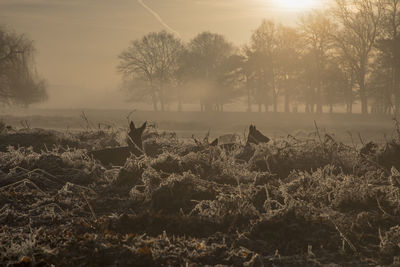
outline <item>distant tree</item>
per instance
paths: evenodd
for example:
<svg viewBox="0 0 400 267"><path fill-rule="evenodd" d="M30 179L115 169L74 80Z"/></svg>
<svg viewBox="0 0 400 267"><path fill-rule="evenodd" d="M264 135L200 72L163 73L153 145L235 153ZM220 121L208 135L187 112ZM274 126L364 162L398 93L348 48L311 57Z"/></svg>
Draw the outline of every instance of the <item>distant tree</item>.
<svg viewBox="0 0 400 267"><path fill-rule="evenodd" d="M130 46L123 52L119 56L120 62L118 69L124 76L124 80L131 80L136 82L126 84L134 86L129 89L133 95L138 91L145 92L151 99L154 110L158 110L158 103L160 103L161 110L165 110L165 105L169 98L168 97L171 92L166 91L172 88L171 84L174 84L176 77L175 75L179 66L178 62L180 54L183 50L183 46L180 40L173 35L164 31L154 33L149 33L141 39L132 41ZM141 84L138 80L142 80L146 82L141 88L135 87Z"/></svg>
<svg viewBox="0 0 400 267"><path fill-rule="evenodd" d="M188 83L191 78L190 72L191 70L187 67L190 66L190 56L187 47L185 46L180 54L178 58L178 67L175 72L176 82L176 92L178 103L178 111L182 111L183 107L183 101L187 99L187 92L188 94L187 86Z"/></svg>
<svg viewBox="0 0 400 267"><path fill-rule="evenodd" d="M264 106L266 111L268 110L268 106L270 103L270 99L269 95L271 92L268 81L269 59L265 54L254 50L251 47L247 46L243 48L243 58L242 65L244 80L244 84L246 92L247 98L247 110L252 112L252 105L253 103L257 104L259 113L262 111L262 106Z"/></svg>
<svg viewBox="0 0 400 267"><path fill-rule="evenodd" d="M235 96L234 88L232 88L227 79L233 78L228 75L234 68L230 57L234 54L235 50L232 44L222 35L209 32L202 32L189 42L187 47L188 51L186 57L184 68L186 69L191 84L191 88L196 88L194 94L200 98L201 111L210 111L214 109L221 111L223 110L223 105L232 100Z"/></svg>
<svg viewBox="0 0 400 267"><path fill-rule="evenodd" d="M378 55L373 73L374 90L375 88L376 90L378 83L383 91L380 95L380 99L386 99L386 105L390 105L384 110L393 109L396 114L400 114L400 0L388 0L384 2L385 5L383 17L383 30L380 37L377 42ZM388 73L382 73L384 69ZM375 97L377 92L375 90ZM392 99L394 100L392 104Z"/></svg>
<svg viewBox="0 0 400 267"><path fill-rule="evenodd" d="M0 29L0 102L9 105L21 105L26 107L30 104L40 102L47 99L46 85L44 80L40 79L36 72L34 65L34 49L33 42L23 35L17 34L2 27Z"/></svg>
<svg viewBox="0 0 400 267"><path fill-rule="evenodd" d="M329 81L322 79L329 76L324 74L327 71L328 63L331 57L330 52L333 47L333 39L332 37L336 29L334 25L325 12L319 11L314 11L300 18L300 28L302 36L307 48L305 52L308 54L309 64L304 66L312 72L308 77L313 80L309 81L310 90L314 91L314 99L317 106L316 113L322 113L322 109L323 101L322 97L324 93L323 90Z"/></svg>
<svg viewBox="0 0 400 267"><path fill-rule="evenodd" d="M277 111L279 90L276 83L277 70L276 66L277 40L277 26L272 20L263 20L261 24L254 32L251 37L249 48L247 54L250 69L252 69L252 76L254 87L254 93L256 101L259 107L259 111L261 111L261 106L264 105L267 112L271 96L272 96L273 109L276 113Z"/></svg>
<svg viewBox="0 0 400 267"><path fill-rule="evenodd" d="M389 59L383 54L378 54L377 58L374 61L371 65L371 67L373 70L369 78L369 93L370 97L369 101L371 105L371 112L377 114L390 114L392 110L392 88L392 77L392 66Z"/></svg>
<svg viewBox="0 0 400 267"><path fill-rule="evenodd" d="M315 77L318 72L316 68L315 64L313 64L314 60L312 54L307 51L303 51L301 58L301 65L302 65L299 83L301 86L301 94L299 98L305 105L305 112L307 113L311 112L312 114L315 110L315 107L317 100L315 89L317 87L316 82L319 79Z"/></svg>
<svg viewBox="0 0 400 267"><path fill-rule="evenodd" d="M335 36L335 40L338 48L344 56L342 58L346 60L353 70L355 79L358 85L358 89L361 102L362 113L367 115L368 111L367 77L370 72L370 65L373 55L374 46L381 30L382 26L382 21L384 9L383 0L335 0L336 5L332 13L340 25L340 30Z"/></svg>
<svg viewBox="0 0 400 267"><path fill-rule="evenodd" d="M248 94L252 91L255 100L259 107L259 112L264 104L266 112L270 103L272 103L274 112L278 112L278 96L284 95L284 108L285 112L290 112L290 102L296 93L296 80L299 74L299 61L301 50L300 39L297 29L277 24L270 20L263 20L261 24L255 31L251 37L250 44L245 50L246 60L246 75L248 90Z"/></svg>
<svg viewBox="0 0 400 267"><path fill-rule="evenodd" d="M324 70L322 79L324 80L323 91L324 104L327 104L329 107L329 112L333 114L333 108L335 104L341 103L345 102L346 97L348 97L347 93L348 85L348 80L346 74L342 69L340 64L337 61L337 59L331 59L327 64Z"/></svg>
<svg viewBox="0 0 400 267"><path fill-rule="evenodd" d="M300 57L302 48L302 44L298 30L296 28L279 25L277 28L277 33L276 40L277 44L276 51L276 76L277 89L284 94L284 112L290 112L290 106L291 98L295 98L298 93L298 87L297 83L300 72Z"/></svg>
<svg viewBox="0 0 400 267"><path fill-rule="evenodd" d="M257 60L255 55L249 46L245 45L242 49L240 59L242 82L243 91L245 91L247 106L247 112L252 112L252 104L256 102L256 98L254 96L257 87L256 84L256 73L257 67L255 63Z"/></svg>
<svg viewBox="0 0 400 267"><path fill-rule="evenodd" d="M342 74L342 76L341 77L345 79L343 85L343 102L345 103L346 107L346 112L350 115L353 111L353 105L356 99L356 94L354 90L356 82L356 70L354 69L352 64L345 58L345 54L340 50L335 51L338 52L335 56L335 61L338 65Z"/></svg>
<svg viewBox="0 0 400 267"><path fill-rule="evenodd" d="M223 111L223 106L227 103L233 100L233 99L242 95L243 84L244 80L243 71L243 57L237 54L233 54L227 58L223 61L220 68L218 68L219 73L217 75L217 86L219 87L218 92L217 99L217 104L216 106L218 111Z"/></svg>

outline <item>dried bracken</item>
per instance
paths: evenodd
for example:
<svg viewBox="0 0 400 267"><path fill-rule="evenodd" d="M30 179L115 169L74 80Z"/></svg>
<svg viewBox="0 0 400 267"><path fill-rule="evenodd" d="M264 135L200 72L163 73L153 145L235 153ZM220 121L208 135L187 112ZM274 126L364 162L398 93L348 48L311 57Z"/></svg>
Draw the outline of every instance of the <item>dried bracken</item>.
<svg viewBox="0 0 400 267"><path fill-rule="evenodd" d="M172 134L160 133L153 129L142 134L145 155L129 157L123 166L103 166L86 154L88 149L102 149L124 145L119 132L90 132L64 135L70 141L63 143L60 133L40 132L41 136L50 137L46 148L34 143L30 149L25 143L14 145L15 133L4 131L0 137L9 141L6 151L0 153L0 263L19 266L70 266L76 264L80 266L124 266L128 265L143 266L171 265L178 266L226 265L245 266L346 264L351 265L388 265L398 263L400 232L400 198L399 145L395 139L384 146L371 145L360 150L337 142L330 136L302 139L290 137L263 144L236 145L228 150L195 139L183 140ZM28 140L36 138L39 131L27 132Z"/></svg>

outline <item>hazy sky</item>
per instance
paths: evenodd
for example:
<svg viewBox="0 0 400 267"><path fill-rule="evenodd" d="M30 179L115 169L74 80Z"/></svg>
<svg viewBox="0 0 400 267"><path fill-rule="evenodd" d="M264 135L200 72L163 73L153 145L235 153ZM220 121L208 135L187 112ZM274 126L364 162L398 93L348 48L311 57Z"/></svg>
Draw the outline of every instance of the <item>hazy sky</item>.
<svg viewBox="0 0 400 267"><path fill-rule="evenodd" d="M34 40L37 51L36 59L38 72L48 81L50 100L42 106L51 107L77 107L124 108L128 106L123 100L123 95L117 90L121 78L116 71L118 54L128 46L130 41L138 38L151 31L158 31L166 28L177 33L187 42L198 33L206 30L223 34L234 43L240 45L246 43L263 18L269 18L289 24L295 23L297 15L305 10L280 4L278 2L298 2L302 0L140 0L0 0L0 24L4 24L20 33L26 33L29 38ZM320 6L328 0L303 0L307 2L313 2Z"/></svg>

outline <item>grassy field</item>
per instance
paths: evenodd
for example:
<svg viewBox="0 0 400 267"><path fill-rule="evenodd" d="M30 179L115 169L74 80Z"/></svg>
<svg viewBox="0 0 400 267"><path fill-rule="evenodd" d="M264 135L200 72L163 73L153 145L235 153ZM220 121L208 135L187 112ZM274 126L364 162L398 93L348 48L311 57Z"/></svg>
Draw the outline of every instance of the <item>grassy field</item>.
<svg viewBox="0 0 400 267"><path fill-rule="evenodd" d="M40 128L62 130L81 130L85 129L111 126L115 128L125 128L129 119L134 120L137 124L145 121L154 122L159 130L172 131L176 132L179 137L203 136L210 132L211 137L234 132L242 136L250 124L254 124L267 135L273 138L285 137L289 134L304 137L316 130L315 121L321 132L326 132L333 135L337 140L348 144L353 142L357 144L361 143L360 136L364 141L371 140L380 143L385 142L393 133L393 119L388 116L364 116L357 114L350 115L344 114L309 114L299 113L295 114L275 113L257 113L235 112L213 113L191 112L162 112L119 110L76 110L57 109L53 110L30 110L14 112L4 111L0 118L6 123L16 127L22 127L28 125L33 128ZM82 117L83 112L86 119Z"/></svg>

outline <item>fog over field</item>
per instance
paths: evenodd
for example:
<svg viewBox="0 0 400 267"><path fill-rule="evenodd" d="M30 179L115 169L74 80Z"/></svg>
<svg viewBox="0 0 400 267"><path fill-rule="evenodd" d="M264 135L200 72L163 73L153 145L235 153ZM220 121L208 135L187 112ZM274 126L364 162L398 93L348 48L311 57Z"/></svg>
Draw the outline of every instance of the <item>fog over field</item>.
<svg viewBox="0 0 400 267"><path fill-rule="evenodd" d="M0 23L19 33L23 33L35 42L37 71L47 80L49 97L48 101L36 105L45 108L99 108L129 108L130 104L125 101L126 96L119 91L121 76L117 73L118 55L128 46L130 41L140 38L147 33L167 29L136 0L122 0L114 1L100 0L96 1L86 0L81 1L11 0L2 0L0 4ZM144 3L150 7L187 42L200 32L207 31L222 33L236 45L242 45L248 41L251 34L264 18L269 18L289 24L295 25L298 9L276 7L272 1L251 0L247 1L236 0L232 1L219 0L214 1L170 0L166 1L150 0ZM318 1L318 6L322 5L323 1Z"/></svg>
<svg viewBox="0 0 400 267"><path fill-rule="evenodd" d="M220 266L400 266L400 0L0 0L0 266Z"/></svg>

